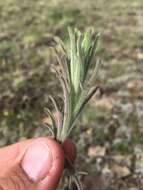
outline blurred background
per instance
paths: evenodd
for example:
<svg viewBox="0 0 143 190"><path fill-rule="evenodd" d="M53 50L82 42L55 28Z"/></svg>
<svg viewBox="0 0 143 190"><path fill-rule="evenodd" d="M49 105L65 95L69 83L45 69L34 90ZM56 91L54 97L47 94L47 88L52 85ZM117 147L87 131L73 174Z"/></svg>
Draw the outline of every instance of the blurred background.
<svg viewBox="0 0 143 190"><path fill-rule="evenodd" d="M74 131L73 138L77 144L78 152L77 167L84 171L88 171L89 175L83 179L85 189L90 188L90 190L143 190L143 0L137 0L59 0L0 0L0 147L29 137L44 136L48 135L46 129L42 127L42 120L44 117L44 107L48 105L48 94L56 95L61 94L61 90L57 84L59 83L52 72L50 66L54 62L49 49L47 39L51 36L59 36L68 46L67 26L71 26L76 27L83 31L90 27L94 27L96 32L100 32L101 36L97 51L97 56L101 58L103 63L99 75L99 79L105 92L101 99L95 97L91 100ZM61 189L65 189L62 185Z"/></svg>

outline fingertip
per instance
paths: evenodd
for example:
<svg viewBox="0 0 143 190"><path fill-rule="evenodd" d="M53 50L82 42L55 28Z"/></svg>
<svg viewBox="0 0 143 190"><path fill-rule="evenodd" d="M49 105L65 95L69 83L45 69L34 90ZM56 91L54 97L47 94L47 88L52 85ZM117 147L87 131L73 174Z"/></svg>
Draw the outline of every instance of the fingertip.
<svg viewBox="0 0 143 190"><path fill-rule="evenodd" d="M39 183L37 190L47 190L47 189L51 190L55 190L57 186L61 176L64 168L64 164L65 160L64 152L61 145L59 143L52 139L48 139L47 144L48 142L48 145L52 152L53 159L52 166L50 170L47 174L45 178Z"/></svg>

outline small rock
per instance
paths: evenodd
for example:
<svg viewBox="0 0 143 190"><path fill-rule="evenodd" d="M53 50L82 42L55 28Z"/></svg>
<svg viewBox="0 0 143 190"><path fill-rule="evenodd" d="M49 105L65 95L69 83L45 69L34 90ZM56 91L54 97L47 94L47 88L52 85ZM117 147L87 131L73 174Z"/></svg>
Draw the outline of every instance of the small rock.
<svg viewBox="0 0 143 190"><path fill-rule="evenodd" d="M137 80L129 81L127 84L127 88L130 90L135 90L136 91L138 89L142 89L143 87L143 80L139 79L141 80L137 79L139 80L135 79Z"/></svg>
<svg viewBox="0 0 143 190"><path fill-rule="evenodd" d="M121 177L125 177L129 175L130 175L131 172L128 167L124 166L121 166L114 164L111 169L112 169L112 170L115 174L116 175L118 176L116 177L123 178Z"/></svg>
<svg viewBox="0 0 143 190"><path fill-rule="evenodd" d="M113 108L113 104L114 102L113 98L109 98L105 97L104 98L97 100L96 99L96 104L95 102L96 106L107 108L109 110L111 110Z"/></svg>
<svg viewBox="0 0 143 190"><path fill-rule="evenodd" d="M143 53L142 52L138 52L137 55L137 57L139 60L143 60Z"/></svg>
<svg viewBox="0 0 143 190"><path fill-rule="evenodd" d="M89 148L88 151L88 156L93 157L104 156L106 153L106 148L101 146L93 146Z"/></svg>
<svg viewBox="0 0 143 190"><path fill-rule="evenodd" d="M139 189L135 187L132 187L128 190L139 190Z"/></svg>

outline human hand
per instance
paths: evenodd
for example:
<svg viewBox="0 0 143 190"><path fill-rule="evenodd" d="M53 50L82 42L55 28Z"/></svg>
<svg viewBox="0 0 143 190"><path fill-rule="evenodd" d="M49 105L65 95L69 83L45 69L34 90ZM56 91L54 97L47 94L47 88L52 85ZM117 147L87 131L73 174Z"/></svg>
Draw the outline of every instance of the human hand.
<svg viewBox="0 0 143 190"><path fill-rule="evenodd" d="M64 167L65 154L74 162L76 155L76 149L74 144L70 140L66 140L63 145L63 147L54 140L50 138L42 137L41 138L37 138L24 141L5 147L0 149L0 190L55 190L58 184L60 178L62 174Z"/></svg>

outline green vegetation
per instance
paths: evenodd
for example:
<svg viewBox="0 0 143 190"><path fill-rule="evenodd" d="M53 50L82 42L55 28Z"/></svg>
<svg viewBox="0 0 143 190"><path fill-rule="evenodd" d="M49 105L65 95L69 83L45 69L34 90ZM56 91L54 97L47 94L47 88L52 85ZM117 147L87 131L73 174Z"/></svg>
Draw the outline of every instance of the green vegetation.
<svg viewBox="0 0 143 190"><path fill-rule="evenodd" d="M142 102L143 98L143 19L143 5L142 0L108 0L85 0L79 1L75 0L71 1L67 0L35 0L24 0L23 2L19 0L6 0L0 2L0 144L1 146L15 142L20 139L42 135L48 135L47 130L41 127L41 119L45 117L43 108L48 105L48 95L57 93L61 95L61 88L55 82L55 76L49 65L54 64L54 60L49 50L50 37L55 36L59 36L68 45L67 26L73 26L78 28L83 31L92 26L96 32L101 32L101 38L97 52L97 56L102 59L102 67L100 71L98 83L102 84L104 90L104 94L102 98L95 96L90 102L83 116L81 117L75 132L72 138L76 140L79 151L79 157L80 169L88 170L94 173L89 175L89 179L85 178L85 189L89 182L92 190L92 183L95 179L94 174L99 169L94 147L98 146L106 148L105 157L111 157L120 156L132 158L141 149L141 157L136 159L136 165L139 169L135 169L133 173L131 168L131 175L118 179L115 177L109 182L113 187L107 187L107 189L123 189L127 190L134 186L138 190L142 185L141 180L143 173L143 164L141 160L143 156L143 142L142 138L143 134L143 106ZM103 172L108 164L106 163L100 168ZM93 152L88 151L91 147Z"/></svg>

